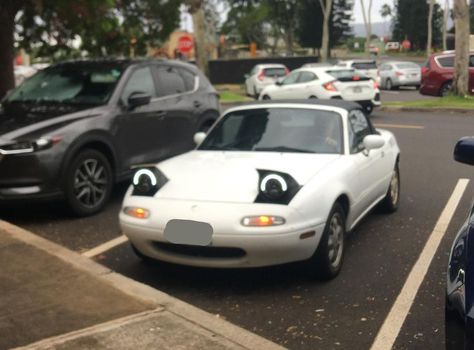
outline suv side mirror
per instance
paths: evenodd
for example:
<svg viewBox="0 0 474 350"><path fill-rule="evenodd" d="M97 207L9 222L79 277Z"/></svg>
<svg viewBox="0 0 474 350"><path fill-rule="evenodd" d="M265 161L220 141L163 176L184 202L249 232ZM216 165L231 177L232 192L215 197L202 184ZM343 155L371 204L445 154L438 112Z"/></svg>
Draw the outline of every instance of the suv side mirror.
<svg viewBox="0 0 474 350"><path fill-rule="evenodd" d="M149 104L151 100L151 96L149 94L142 92L132 92L129 96L127 102L130 109L132 109L145 105Z"/></svg>
<svg viewBox="0 0 474 350"><path fill-rule="evenodd" d="M456 144L454 150L454 159L459 162L465 164L474 165L474 137L462 137Z"/></svg>

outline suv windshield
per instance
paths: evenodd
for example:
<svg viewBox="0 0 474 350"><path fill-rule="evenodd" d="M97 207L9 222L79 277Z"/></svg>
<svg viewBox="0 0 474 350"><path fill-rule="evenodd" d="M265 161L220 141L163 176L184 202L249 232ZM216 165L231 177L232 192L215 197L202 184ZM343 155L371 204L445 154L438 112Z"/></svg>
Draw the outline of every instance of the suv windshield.
<svg viewBox="0 0 474 350"><path fill-rule="evenodd" d="M342 153L342 127L340 115L334 112L311 109L281 108L259 108L261 109L242 110L229 113L216 125L200 146L198 150L247 151L312 153L327 153L338 154Z"/></svg>
<svg viewBox="0 0 474 350"><path fill-rule="evenodd" d="M8 96L6 102L53 102L79 104L89 104L98 105L106 103L109 99L122 73L122 67L75 65L72 64L53 67L39 72L21 85Z"/></svg>

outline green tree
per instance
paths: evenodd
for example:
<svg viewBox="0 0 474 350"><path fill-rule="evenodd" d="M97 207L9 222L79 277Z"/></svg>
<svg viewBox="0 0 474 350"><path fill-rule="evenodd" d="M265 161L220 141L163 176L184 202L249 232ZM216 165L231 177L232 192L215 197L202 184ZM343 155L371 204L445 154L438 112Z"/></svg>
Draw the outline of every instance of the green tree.
<svg viewBox="0 0 474 350"><path fill-rule="evenodd" d="M429 4L425 1L397 0L393 9L393 39L400 41L407 39L412 43L411 50L425 50L428 38L427 27L429 11ZM432 39L433 47L439 47L442 42L443 11L438 3L434 4L432 22Z"/></svg>

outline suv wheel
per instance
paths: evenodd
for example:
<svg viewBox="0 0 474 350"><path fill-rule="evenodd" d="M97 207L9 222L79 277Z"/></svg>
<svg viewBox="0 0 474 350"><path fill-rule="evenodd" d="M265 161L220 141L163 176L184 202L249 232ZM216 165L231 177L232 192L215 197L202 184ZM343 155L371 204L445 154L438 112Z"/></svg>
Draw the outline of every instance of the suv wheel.
<svg viewBox="0 0 474 350"><path fill-rule="evenodd" d="M443 97L448 95L450 92L452 88L452 82L450 81L443 84L440 90L439 95Z"/></svg>
<svg viewBox="0 0 474 350"><path fill-rule="evenodd" d="M70 208L75 215L82 216L86 216L94 214L102 210L105 206L110 196L112 185L112 172L110 164L108 160L103 154L98 151L90 149L87 149L80 152L74 159L68 167L66 171L66 177L65 190L66 198Z"/></svg>

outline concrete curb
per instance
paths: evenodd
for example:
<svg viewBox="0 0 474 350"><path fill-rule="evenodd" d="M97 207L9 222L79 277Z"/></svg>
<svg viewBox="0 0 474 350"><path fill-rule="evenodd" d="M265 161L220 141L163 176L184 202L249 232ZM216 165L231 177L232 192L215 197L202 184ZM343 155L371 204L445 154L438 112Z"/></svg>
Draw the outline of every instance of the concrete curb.
<svg viewBox="0 0 474 350"><path fill-rule="evenodd" d="M91 260L57 244L47 240L21 228L1 220L0 221L0 228L13 237L27 244L31 245L52 255L62 260L66 263L99 279L128 295L144 302L152 304L156 308L163 307L169 312L174 314L191 322L198 326L203 328L247 349L259 349L263 350L284 349L284 348L268 340L209 313L160 291L126 277L111 270Z"/></svg>
<svg viewBox="0 0 474 350"><path fill-rule="evenodd" d="M415 107L393 106L385 106L381 105L383 106L377 108L375 111L390 112L408 112L443 113L463 113L467 114L470 113L474 115L474 109L458 108L431 108Z"/></svg>

